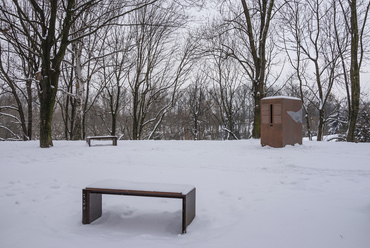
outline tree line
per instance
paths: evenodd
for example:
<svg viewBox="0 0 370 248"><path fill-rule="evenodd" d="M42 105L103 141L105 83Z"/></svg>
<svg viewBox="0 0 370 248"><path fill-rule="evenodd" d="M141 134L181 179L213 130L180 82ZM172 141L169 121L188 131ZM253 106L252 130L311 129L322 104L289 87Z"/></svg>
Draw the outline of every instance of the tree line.
<svg viewBox="0 0 370 248"><path fill-rule="evenodd" d="M265 96L284 95L299 97L303 104L305 136L322 140L324 135L335 134L338 140L369 142L369 102L366 92L361 92L360 71L368 63L370 30L367 22L370 5L369 0L262 0L258 1L238 0L216 0L211 3L212 15L198 23L193 22L192 11L202 9L205 3L201 1L139 0L128 1L86 0L81 1L69 0L2 0L0 26L0 140L21 140L40 139L40 147L51 147L53 139L81 140L90 135L116 134L121 139L243 139L260 137L260 100Z"/></svg>

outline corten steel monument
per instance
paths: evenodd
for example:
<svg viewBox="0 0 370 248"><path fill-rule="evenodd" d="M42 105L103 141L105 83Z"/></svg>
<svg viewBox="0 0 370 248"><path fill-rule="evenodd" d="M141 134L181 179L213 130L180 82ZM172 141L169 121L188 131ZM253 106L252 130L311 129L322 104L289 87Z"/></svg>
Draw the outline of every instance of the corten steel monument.
<svg viewBox="0 0 370 248"><path fill-rule="evenodd" d="M283 147L287 145L302 144L302 106L300 98L279 96L277 97L266 97L261 100L261 145L263 146L267 145L273 147Z"/></svg>

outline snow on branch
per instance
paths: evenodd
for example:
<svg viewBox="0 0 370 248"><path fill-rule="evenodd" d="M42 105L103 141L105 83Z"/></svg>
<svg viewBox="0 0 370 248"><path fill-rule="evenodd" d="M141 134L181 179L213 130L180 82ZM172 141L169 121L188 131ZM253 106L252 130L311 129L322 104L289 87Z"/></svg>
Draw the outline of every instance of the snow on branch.
<svg viewBox="0 0 370 248"><path fill-rule="evenodd" d="M224 127L223 127L220 129L228 133L233 136L233 137L235 140L239 140L235 134L235 133L228 129Z"/></svg>
<svg viewBox="0 0 370 248"><path fill-rule="evenodd" d="M21 138L11 130L9 128L2 125L0 125L0 128L2 128L6 130L12 134L13 136L17 138L17 140L21 140ZM3 138L2 140L4 140Z"/></svg>
<svg viewBox="0 0 370 248"><path fill-rule="evenodd" d="M17 122L16 121L17 124L21 123L21 122L18 117L17 117L13 115L2 112L0 112L0 116L4 116L9 117L16 120Z"/></svg>
<svg viewBox="0 0 370 248"><path fill-rule="evenodd" d="M9 109L13 110L18 111L18 108L15 106L0 106L0 111L1 111Z"/></svg>
<svg viewBox="0 0 370 248"><path fill-rule="evenodd" d="M77 95L69 92L64 89L60 88L58 88L58 91L60 91L65 94L71 97L76 99L77 97Z"/></svg>

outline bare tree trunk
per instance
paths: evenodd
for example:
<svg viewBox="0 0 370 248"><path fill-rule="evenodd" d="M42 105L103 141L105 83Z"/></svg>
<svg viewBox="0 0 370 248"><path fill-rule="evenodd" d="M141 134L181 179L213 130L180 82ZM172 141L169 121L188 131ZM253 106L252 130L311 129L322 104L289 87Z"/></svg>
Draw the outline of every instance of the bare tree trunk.
<svg viewBox="0 0 370 248"><path fill-rule="evenodd" d="M51 126L56 94L57 90L57 86L59 74L58 71L49 72L51 71L46 69L51 66L43 64L42 68L44 72L43 77L39 82L40 88L39 96L40 106L40 148L47 148L53 146Z"/></svg>
<svg viewBox="0 0 370 248"><path fill-rule="evenodd" d="M82 131L83 109L84 87L84 83L85 85L82 75L82 64L81 60L82 52L82 40L81 42L80 40L75 42L72 46L76 61L75 65L76 79L75 90L76 88L75 108L75 112L73 129L72 138L74 140L80 140L83 138Z"/></svg>
<svg viewBox="0 0 370 248"><path fill-rule="evenodd" d="M310 124L310 119L309 115L308 110L305 103L306 103L305 99L304 98L303 87L303 83L301 78L300 73L296 73L298 74L298 79L300 84L299 89L300 87L300 96L302 103L302 108L304 109L305 115L306 124L307 134L310 141L312 140L312 136Z"/></svg>
<svg viewBox="0 0 370 248"><path fill-rule="evenodd" d="M348 84L346 79L346 86L348 98L348 106L349 114L348 119L347 142L356 142L355 132L360 105L360 96L361 92L360 81L360 71L364 55L365 46L368 46L368 43L365 43L365 36L369 35L365 30L368 19L368 15L370 8L370 1L346 0L338 0L342 13L342 17L346 25L346 30L350 36L351 49L350 50L350 67L347 71L343 62L344 72L349 71L350 87ZM338 32L336 32L336 33L338 37Z"/></svg>
<svg viewBox="0 0 370 248"><path fill-rule="evenodd" d="M272 18L272 11L274 7L274 0L266 0L260 1L260 14L258 35L254 34L255 29L252 24L253 20L250 14L250 10L245 0L241 0L243 8L245 18L247 25L247 32L249 40L250 51L252 56L253 61L254 71L249 75L255 75L252 79L253 88L254 106L254 121L252 133L252 138L260 138L261 113L260 108L260 103L261 99L265 96L265 89L264 91L265 83L266 55L266 43L270 25L270 22Z"/></svg>
<svg viewBox="0 0 370 248"><path fill-rule="evenodd" d="M357 0L351 0L353 1L348 1L350 8L351 13L350 22L351 46L351 65L350 70L351 92L351 111L349 114L349 124L347 136L347 142L355 142L356 140L355 136L355 132L360 102L360 68L358 60L359 42L359 35L357 15Z"/></svg>
<svg viewBox="0 0 370 248"><path fill-rule="evenodd" d="M117 78L117 89L116 96L112 93L110 96L110 109L112 122L111 125L111 135L115 136L116 135L117 123L117 118L120 107L121 90L121 86L119 84L119 78ZM115 98L114 100L114 96Z"/></svg>
<svg viewBox="0 0 370 248"><path fill-rule="evenodd" d="M28 80L26 83L27 91L27 105L28 113L27 120L28 118L27 125L27 135L29 140L33 139L32 138L33 119L33 104L32 85L32 80Z"/></svg>
<svg viewBox="0 0 370 248"><path fill-rule="evenodd" d="M197 74L194 80L190 86L186 89L187 103L189 107L190 117L192 121L189 128L193 136L194 140L198 140L201 138L200 135L201 130L200 129L200 123L205 113L210 110L209 102L207 104L206 93L207 89L205 85L206 85L205 75Z"/></svg>
<svg viewBox="0 0 370 248"><path fill-rule="evenodd" d="M52 132L51 128L53 113L58 87L60 71L60 66L65 54L66 49L69 44L68 38L71 25L72 16L74 11L75 4L75 0L68 0L66 7L66 11L63 22L63 30L61 30L59 43L57 46L56 43L55 36L57 32L58 6L58 1L54 0L50 2L50 15L48 23L42 23L40 28L42 29L42 38L40 46L36 48L41 49L40 53L42 62L40 79L39 82L40 117L40 148L47 148L53 146L52 137ZM35 11L43 15L46 10L36 2L31 2Z"/></svg>
<svg viewBox="0 0 370 248"><path fill-rule="evenodd" d="M315 43L316 53L316 58L311 60L314 62L315 66L316 83L318 88L319 96L318 95L319 104L318 102L319 119L318 128L317 141L322 141L323 139L324 118L324 105L323 88L320 76L321 74L318 63L318 51L317 46Z"/></svg>

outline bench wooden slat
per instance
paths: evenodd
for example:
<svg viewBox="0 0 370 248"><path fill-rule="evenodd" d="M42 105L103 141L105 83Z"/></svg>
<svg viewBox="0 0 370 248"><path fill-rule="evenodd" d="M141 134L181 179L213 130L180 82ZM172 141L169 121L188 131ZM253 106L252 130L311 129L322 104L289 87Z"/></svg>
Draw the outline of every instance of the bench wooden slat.
<svg viewBox="0 0 370 248"><path fill-rule="evenodd" d="M111 189L91 188L86 188L86 190L88 190L94 193L110 194L127 195L147 196L151 196L156 197L154 196L163 197L171 197L171 196L175 197L180 198L179 196L185 196L181 193L167 192L149 191L129 190L115 189Z"/></svg>
<svg viewBox="0 0 370 248"><path fill-rule="evenodd" d="M107 135L109 136L88 136L87 139L109 139L118 138L115 136L111 136Z"/></svg>
<svg viewBox="0 0 370 248"><path fill-rule="evenodd" d="M89 185L85 188L90 189L94 189L98 190L110 189L128 191L156 192L166 193L171 194L182 194L184 195L190 192L194 187L193 185L181 184L154 183L135 182L120 180L102 180Z"/></svg>

